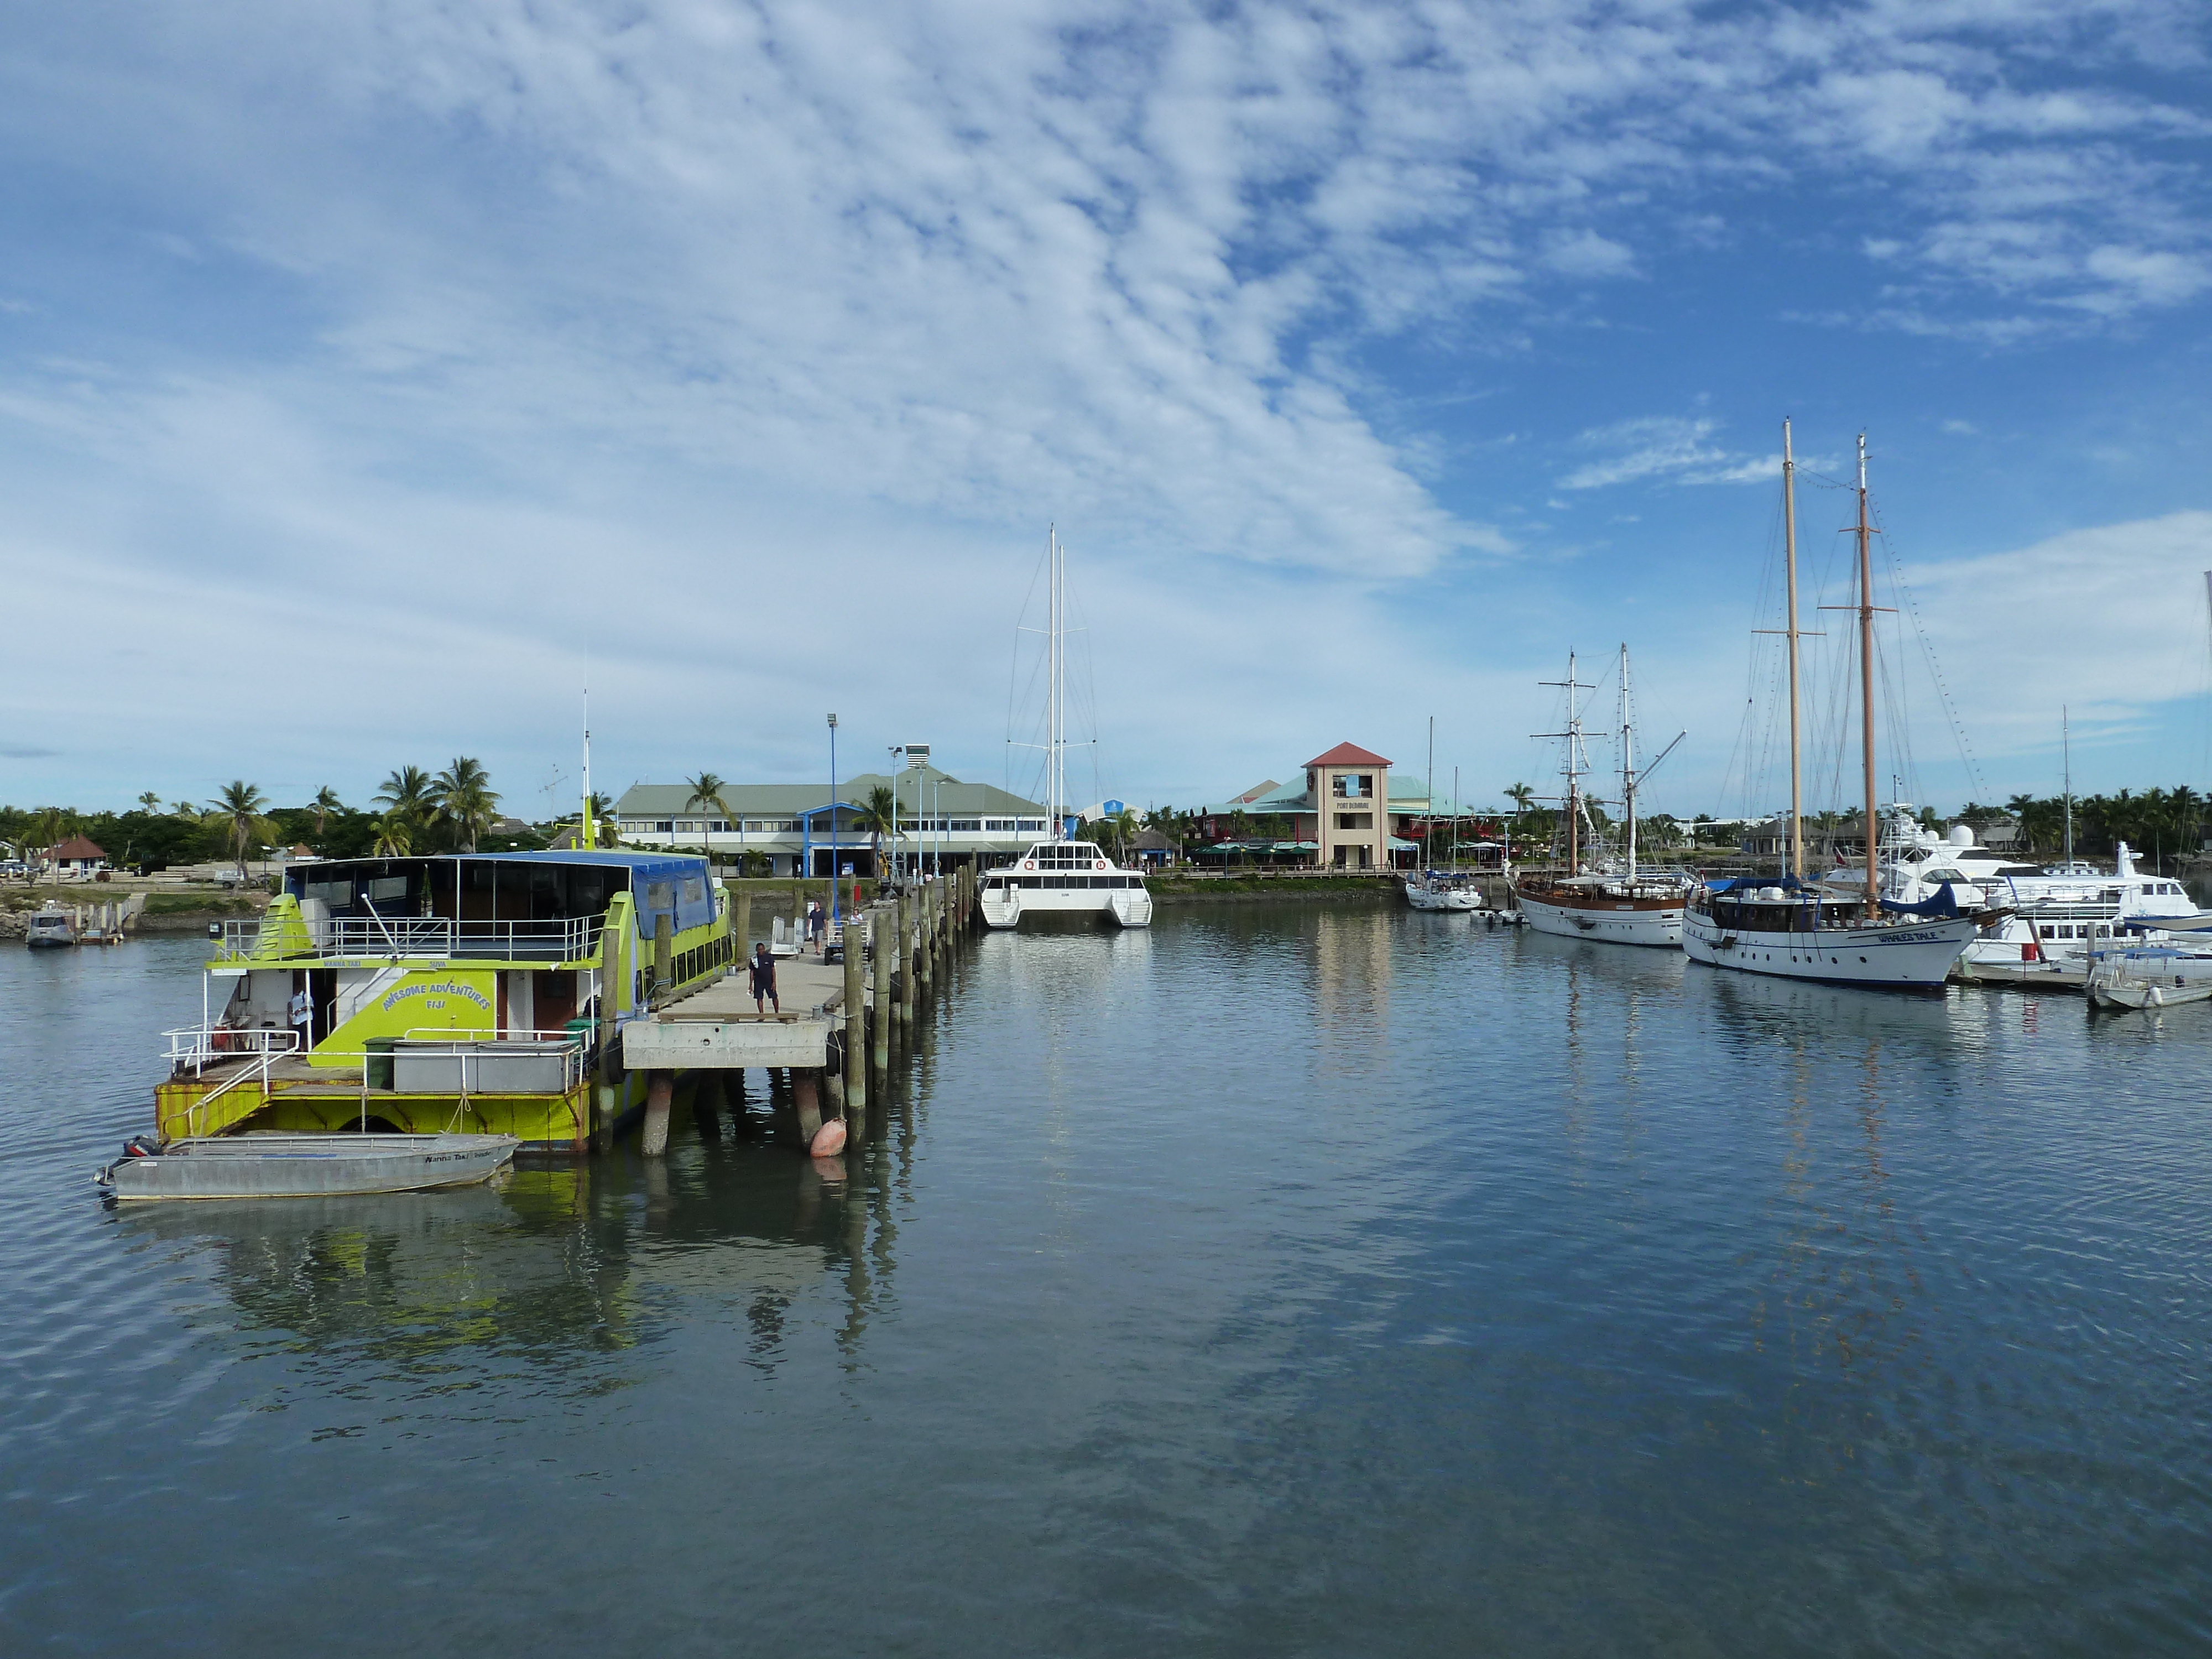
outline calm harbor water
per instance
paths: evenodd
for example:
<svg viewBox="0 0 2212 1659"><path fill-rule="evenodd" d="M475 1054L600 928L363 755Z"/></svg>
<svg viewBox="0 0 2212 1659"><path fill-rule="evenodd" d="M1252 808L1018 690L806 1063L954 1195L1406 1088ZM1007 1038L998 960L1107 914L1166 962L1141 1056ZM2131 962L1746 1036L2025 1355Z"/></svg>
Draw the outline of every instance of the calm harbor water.
<svg viewBox="0 0 2212 1659"><path fill-rule="evenodd" d="M1667 956L1483 931L1455 916L1259 905L1164 910L1152 932L985 939L962 967L897 1103L839 1187L787 1149L684 1126L664 1169L625 1154L470 1193L307 1205L103 1210L86 1178L147 1120L159 1030L198 1018L197 941L0 958L0 1650L14 1653L1781 1654L2201 1652L2212 1638L2210 1007L2090 1021L2079 998L1972 991L1924 1002L1731 977Z"/></svg>

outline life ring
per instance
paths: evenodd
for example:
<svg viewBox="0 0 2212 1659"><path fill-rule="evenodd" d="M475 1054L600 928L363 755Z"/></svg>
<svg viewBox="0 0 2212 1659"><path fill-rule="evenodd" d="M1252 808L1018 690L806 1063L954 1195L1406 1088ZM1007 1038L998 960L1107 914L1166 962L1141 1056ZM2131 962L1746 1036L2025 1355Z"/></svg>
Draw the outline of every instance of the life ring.
<svg viewBox="0 0 2212 1659"><path fill-rule="evenodd" d="M1108 868L1107 861L1102 860L1094 860L1094 868L1102 871Z"/></svg>
<svg viewBox="0 0 2212 1659"><path fill-rule="evenodd" d="M1036 867L1034 860L1025 860L1023 866L1025 870L1033 870Z"/></svg>

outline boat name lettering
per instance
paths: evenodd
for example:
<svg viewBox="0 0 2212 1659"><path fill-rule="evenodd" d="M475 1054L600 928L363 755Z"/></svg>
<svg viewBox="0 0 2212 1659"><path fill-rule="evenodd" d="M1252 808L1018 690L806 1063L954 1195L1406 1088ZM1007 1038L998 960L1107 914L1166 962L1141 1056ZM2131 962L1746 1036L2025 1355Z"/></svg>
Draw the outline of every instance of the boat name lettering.
<svg viewBox="0 0 2212 1659"><path fill-rule="evenodd" d="M402 986L384 1000L380 1006L383 1012L390 1012L404 1000L414 997L453 995L465 997L488 1012L492 1006L488 999L472 986L451 981L441 983L423 982ZM430 1006L441 1006L437 1002Z"/></svg>

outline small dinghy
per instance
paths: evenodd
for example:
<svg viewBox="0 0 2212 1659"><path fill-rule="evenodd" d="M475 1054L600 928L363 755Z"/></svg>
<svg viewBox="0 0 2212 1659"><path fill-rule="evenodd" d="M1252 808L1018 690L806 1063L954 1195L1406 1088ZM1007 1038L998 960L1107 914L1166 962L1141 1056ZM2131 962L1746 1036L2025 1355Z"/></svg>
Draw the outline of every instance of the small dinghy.
<svg viewBox="0 0 2212 1659"><path fill-rule="evenodd" d="M155 1151L143 1138L131 1142L124 1157L99 1173L97 1183L118 1200L300 1197L402 1192L482 1182L510 1162L520 1143L514 1136L477 1133L339 1133L308 1135L258 1135L181 1139Z"/></svg>

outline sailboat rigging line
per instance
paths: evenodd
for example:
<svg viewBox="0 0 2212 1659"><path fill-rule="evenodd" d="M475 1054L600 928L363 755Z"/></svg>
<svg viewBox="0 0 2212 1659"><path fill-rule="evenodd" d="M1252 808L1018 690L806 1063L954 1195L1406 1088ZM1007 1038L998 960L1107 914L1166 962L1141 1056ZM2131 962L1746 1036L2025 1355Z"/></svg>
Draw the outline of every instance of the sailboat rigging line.
<svg viewBox="0 0 2212 1659"><path fill-rule="evenodd" d="M1915 592L1905 580L1893 535L1885 530L1883 545L1893 591L1899 600L1899 610L1910 617L1974 795L1978 799L1990 795L1990 787L1972 748L1969 734L1948 683ZM1876 527L1881 524L1878 501L1874 508Z"/></svg>

